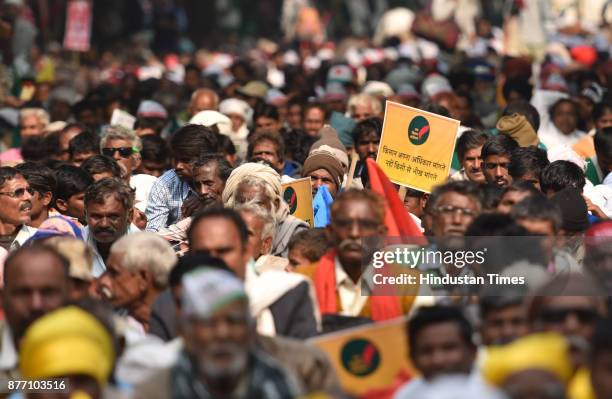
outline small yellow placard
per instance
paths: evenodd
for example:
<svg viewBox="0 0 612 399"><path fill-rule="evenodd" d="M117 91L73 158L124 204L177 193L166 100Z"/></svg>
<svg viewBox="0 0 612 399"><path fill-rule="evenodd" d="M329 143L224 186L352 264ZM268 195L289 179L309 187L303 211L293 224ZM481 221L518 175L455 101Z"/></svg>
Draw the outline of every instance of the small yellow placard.
<svg viewBox="0 0 612 399"><path fill-rule="evenodd" d="M305 178L298 179L288 183L282 184L283 198L288 205L290 214L308 223L312 229L314 226L314 216L312 198L311 180L309 176Z"/></svg>
<svg viewBox="0 0 612 399"><path fill-rule="evenodd" d="M385 112L382 134L377 157L377 162L392 182L425 192L430 193L433 187L445 182L449 174L459 125L459 121L393 102L387 101Z"/></svg>
<svg viewBox="0 0 612 399"><path fill-rule="evenodd" d="M409 359L406 326L407 318L403 317L394 320L352 328L314 338L310 342L324 351L328 356L337 373L343 389L347 392L354 395L361 395L372 390L387 388L395 383L398 376L405 375L413 376L417 374Z"/></svg>

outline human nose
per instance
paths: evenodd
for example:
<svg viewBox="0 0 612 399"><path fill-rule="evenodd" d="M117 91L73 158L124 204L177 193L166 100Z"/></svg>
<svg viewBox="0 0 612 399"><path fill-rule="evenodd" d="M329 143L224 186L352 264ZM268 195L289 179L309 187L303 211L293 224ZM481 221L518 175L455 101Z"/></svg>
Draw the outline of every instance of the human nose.
<svg viewBox="0 0 612 399"><path fill-rule="evenodd" d="M44 299L41 293L37 291L35 291L31 293L30 304L31 310L42 310L45 303Z"/></svg>
<svg viewBox="0 0 612 399"><path fill-rule="evenodd" d="M474 168L476 169L480 169L481 167L482 162L481 160L477 158L474 162Z"/></svg>

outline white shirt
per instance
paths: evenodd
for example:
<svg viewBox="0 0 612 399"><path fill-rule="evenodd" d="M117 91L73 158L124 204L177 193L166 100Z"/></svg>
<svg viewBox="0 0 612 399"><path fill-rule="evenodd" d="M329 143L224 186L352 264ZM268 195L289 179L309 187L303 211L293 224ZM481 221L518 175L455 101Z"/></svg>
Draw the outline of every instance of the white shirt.
<svg viewBox="0 0 612 399"><path fill-rule="evenodd" d="M10 247L10 252L19 248L30 238L37 232L37 228L25 225L22 225L18 233Z"/></svg>
<svg viewBox="0 0 612 399"><path fill-rule="evenodd" d="M93 264L92 273L94 278L98 278L105 272L106 268L104 261L102 257L99 252L93 236L90 232L89 225L83 229L83 233L84 239L91 249L93 253ZM132 224L130 224L126 234L130 234L142 231Z"/></svg>
<svg viewBox="0 0 612 399"><path fill-rule="evenodd" d="M18 362L18 354L14 344L12 334L9 325L5 323L2 333L1 340L0 363L0 370L12 370L17 368Z"/></svg>
<svg viewBox="0 0 612 399"><path fill-rule="evenodd" d="M350 316L355 317L359 315L366 303L369 297L365 295L361 295L361 279L356 283L352 280L344 270L338 258L336 256L335 263L335 272L336 286L339 294L341 307L340 314L346 316Z"/></svg>

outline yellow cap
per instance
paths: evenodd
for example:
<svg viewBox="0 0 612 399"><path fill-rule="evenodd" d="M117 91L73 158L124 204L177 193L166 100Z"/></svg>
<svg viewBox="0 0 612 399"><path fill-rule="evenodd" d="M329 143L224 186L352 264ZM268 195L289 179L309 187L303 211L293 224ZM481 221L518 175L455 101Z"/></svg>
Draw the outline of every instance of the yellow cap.
<svg viewBox="0 0 612 399"><path fill-rule="evenodd" d="M503 346L487 348L487 353L482 372L486 380L495 385L502 385L507 378L516 373L526 370L545 370L558 377L562 382L567 384L572 374L572 365L567 341L560 335L553 333L540 333L530 335Z"/></svg>
<svg viewBox="0 0 612 399"><path fill-rule="evenodd" d="M85 311L74 306L70 306L50 313L37 320L28 329L21 343L20 356L20 371L24 377L37 379L44 378L59 377L77 374L90 376L98 381L99 385L105 385L113 367L115 355L111 335L103 325L94 317Z"/></svg>

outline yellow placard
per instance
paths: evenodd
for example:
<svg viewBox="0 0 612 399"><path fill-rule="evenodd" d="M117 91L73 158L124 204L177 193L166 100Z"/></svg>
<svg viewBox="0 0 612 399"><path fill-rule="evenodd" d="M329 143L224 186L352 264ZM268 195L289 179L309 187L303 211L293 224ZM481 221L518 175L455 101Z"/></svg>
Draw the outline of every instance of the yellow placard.
<svg viewBox="0 0 612 399"><path fill-rule="evenodd" d="M298 179L288 183L282 184L283 198L288 205L290 214L308 223L312 229L314 226L314 215L312 199L312 190L310 177L305 177L307 178Z"/></svg>
<svg viewBox="0 0 612 399"><path fill-rule="evenodd" d="M324 351L328 356L338 375L343 389L352 395L361 395L373 390L388 388L396 383L399 376L404 375L413 376L417 374L409 360L406 330L407 317L403 317L394 320L361 326L313 338L310 342Z"/></svg>
<svg viewBox="0 0 612 399"><path fill-rule="evenodd" d="M392 182L425 192L430 193L433 187L445 182L449 174L459 125L459 121L393 102L387 101L385 112L382 134L377 157L377 162Z"/></svg>

